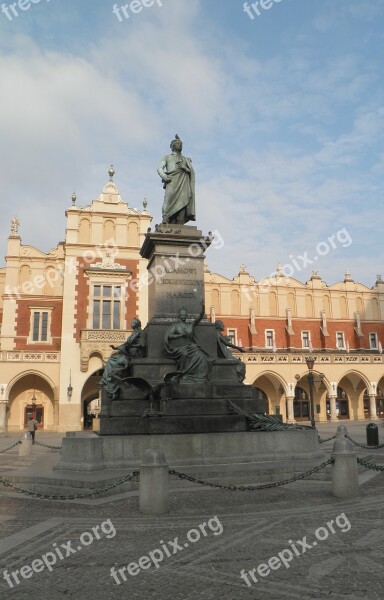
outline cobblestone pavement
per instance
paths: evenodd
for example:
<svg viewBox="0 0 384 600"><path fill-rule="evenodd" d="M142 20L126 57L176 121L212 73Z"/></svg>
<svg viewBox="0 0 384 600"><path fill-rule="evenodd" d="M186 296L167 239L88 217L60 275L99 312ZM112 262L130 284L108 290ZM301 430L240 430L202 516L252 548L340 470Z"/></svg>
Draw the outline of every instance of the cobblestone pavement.
<svg viewBox="0 0 384 600"><path fill-rule="evenodd" d="M0 598L27 600L95 599L217 600L345 598L375 600L384 598L384 472L363 483L359 499L345 501L332 497L330 482L306 480L275 489L250 492L233 492L196 487L171 492L171 510L166 516L148 517L139 514L137 493L132 492L120 500L109 498L98 504L44 501L0 493ZM16 573L20 583L11 578L12 589L3 577L5 569L10 574L49 553L47 560L56 561L50 572L44 563L35 563L37 570L43 566L41 573L24 568L25 579ZM351 436L364 443L364 429L348 427ZM163 558L157 569L152 565L162 552ZM143 568L131 566L144 556L150 557L141 561ZM113 566L120 584L111 576ZM120 569L129 565L132 574ZM247 577L249 585L240 576L242 571ZM0 450L9 440L1 439ZM258 566L269 562L274 568ZM332 429L320 432L324 438Z"/></svg>

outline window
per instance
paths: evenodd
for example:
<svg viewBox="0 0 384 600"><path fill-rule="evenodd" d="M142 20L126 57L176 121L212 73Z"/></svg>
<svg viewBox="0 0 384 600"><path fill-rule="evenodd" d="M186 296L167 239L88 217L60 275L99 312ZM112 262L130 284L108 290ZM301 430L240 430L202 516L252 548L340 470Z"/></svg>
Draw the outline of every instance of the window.
<svg viewBox="0 0 384 600"><path fill-rule="evenodd" d="M228 337L229 337L232 344L237 345L237 330L235 329L228 329L227 332Z"/></svg>
<svg viewBox="0 0 384 600"><path fill-rule="evenodd" d="M378 349L378 338L377 333L373 332L371 332L370 331L369 336L370 349Z"/></svg>
<svg viewBox="0 0 384 600"><path fill-rule="evenodd" d="M30 307L31 312L30 319L30 332L28 340L28 343L33 344L45 343L48 344L52 343L51 332L50 333L51 325L51 312L53 309L52 307L41 309L43 308L36 308Z"/></svg>
<svg viewBox="0 0 384 600"><path fill-rule="evenodd" d="M122 296L121 291L121 286L109 285L93 285L93 329L120 329L121 317L121 300Z"/></svg>
<svg viewBox="0 0 384 600"><path fill-rule="evenodd" d="M303 331L301 332L302 344L302 348L310 348L310 332L308 331Z"/></svg>
<svg viewBox="0 0 384 600"><path fill-rule="evenodd" d="M265 347L268 348L273 348L274 346L274 330L265 330Z"/></svg>
<svg viewBox="0 0 384 600"><path fill-rule="evenodd" d="M339 349L345 349L345 340L344 333L342 332L337 332L336 335L336 347Z"/></svg>

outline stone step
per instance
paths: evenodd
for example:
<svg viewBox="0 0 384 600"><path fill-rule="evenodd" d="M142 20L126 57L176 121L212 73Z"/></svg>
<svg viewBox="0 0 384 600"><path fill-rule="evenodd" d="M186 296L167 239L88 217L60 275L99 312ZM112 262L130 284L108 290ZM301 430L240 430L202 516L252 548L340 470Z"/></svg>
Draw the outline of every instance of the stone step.
<svg viewBox="0 0 384 600"><path fill-rule="evenodd" d="M150 417L146 418L134 416L113 416L109 417L103 416L100 423L100 435L118 435L122 433L131 435L150 434L172 434L195 433L230 432L236 432L247 431L247 418L237 415L187 415L165 415L154 418Z"/></svg>

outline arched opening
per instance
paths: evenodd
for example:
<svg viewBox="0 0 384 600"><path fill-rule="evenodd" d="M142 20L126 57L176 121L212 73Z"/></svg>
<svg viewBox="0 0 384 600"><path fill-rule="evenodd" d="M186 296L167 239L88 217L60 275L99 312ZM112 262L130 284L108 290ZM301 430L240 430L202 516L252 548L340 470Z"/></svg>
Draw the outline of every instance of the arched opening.
<svg viewBox="0 0 384 600"><path fill-rule="evenodd" d="M104 369L98 369L88 378L84 384L81 394L82 410L82 417L83 429L88 430L93 428L93 420L98 417L100 410L100 391L98 385Z"/></svg>
<svg viewBox="0 0 384 600"><path fill-rule="evenodd" d="M260 374L252 384L256 391L256 399L265 401L266 414L277 416L281 416L284 420L287 416L287 411L284 386L284 382L272 372L267 372Z"/></svg>
<svg viewBox="0 0 384 600"><path fill-rule="evenodd" d="M36 372L27 372L16 380L10 387L9 396L9 404L7 416L7 427L8 431L19 431L27 428L27 422L30 416L36 419L39 423L38 429L47 430L53 430L55 421L54 414L54 393L53 388L49 382L40 374Z"/></svg>
<svg viewBox="0 0 384 600"><path fill-rule="evenodd" d="M296 375L297 384L295 387L295 391L293 403L293 409L294 419L297 421L311 421L311 415L310 390L309 388L308 373L301 376ZM313 370L313 399L314 417L315 421L326 422L328 413L327 394L327 383L323 375Z"/></svg>
<svg viewBox="0 0 384 600"><path fill-rule="evenodd" d="M369 382L365 376L360 372L350 371L343 376L338 382L336 404L336 413L339 420L348 419L357 420L365 418L365 391L369 386ZM368 402L368 411L369 409L369 400Z"/></svg>

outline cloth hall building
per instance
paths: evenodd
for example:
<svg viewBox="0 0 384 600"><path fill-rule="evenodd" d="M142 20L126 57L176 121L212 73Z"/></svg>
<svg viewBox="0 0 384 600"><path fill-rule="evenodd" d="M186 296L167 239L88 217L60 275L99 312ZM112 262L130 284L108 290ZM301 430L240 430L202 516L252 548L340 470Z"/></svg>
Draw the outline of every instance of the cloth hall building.
<svg viewBox="0 0 384 600"><path fill-rule="evenodd" d="M120 196L110 169L110 178L97 199L85 207L77 207L75 195L66 213L65 239L47 254L31 246L23 245L19 232L20 222L13 218L6 250L5 266L0 269L0 432L24 430L29 415L35 415L42 429L54 431L79 430L91 426L92 418L99 410L99 382L103 367L111 353L110 344L119 345L129 336L131 320L138 315L144 328L148 317L148 297L146 284L146 260L141 257L140 250L152 218L144 201L142 210L132 209ZM314 403L317 421L358 420L384 418L384 364L382 350L384 339L384 282L379 275L371 289L354 281L348 271L340 282L328 286L315 270L307 283L284 276L281 270L267 280L256 281L242 265L233 280L205 269L205 293L207 319L224 321L227 336L246 351L235 355L246 364L246 383L256 387L260 398L266 399L269 413L282 415L284 422L308 421L310 414L307 356L314 356Z"/></svg>

